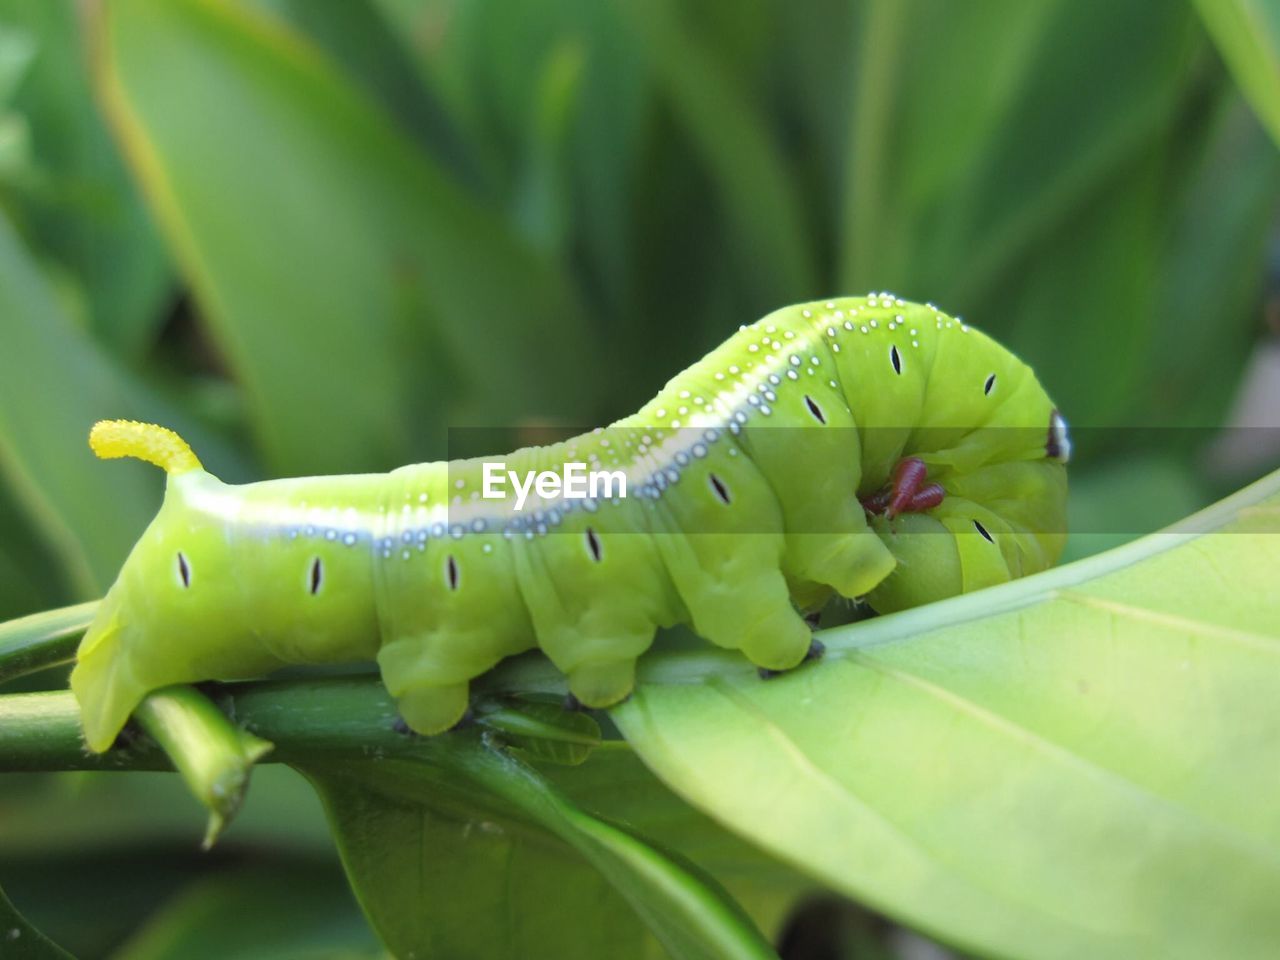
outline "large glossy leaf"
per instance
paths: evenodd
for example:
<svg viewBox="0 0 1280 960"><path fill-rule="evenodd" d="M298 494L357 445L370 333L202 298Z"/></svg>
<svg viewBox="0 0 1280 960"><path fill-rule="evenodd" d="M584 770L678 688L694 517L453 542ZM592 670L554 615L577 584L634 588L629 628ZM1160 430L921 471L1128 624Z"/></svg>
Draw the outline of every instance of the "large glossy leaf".
<svg viewBox="0 0 1280 960"><path fill-rule="evenodd" d="M492 216L458 188L320 54L278 24L223 0L126 0L97 5L98 80L122 143L230 361L246 388L257 435L274 471L337 472L394 465L410 451L444 453L442 425L467 414L493 422L578 409L593 372L580 314L557 277Z"/></svg>
<svg viewBox="0 0 1280 960"><path fill-rule="evenodd" d="M1195 5L1242 90L1278 145L1280 145L1280 7L1267 0L1195 0Z"/></svg>
<svg viewBox="0 0 1280 960"><path fill-rule="evenodd" d="M1175 529L1021 582L826 633L826 660L765 684L745 667L717 654L649 664L632 699L612 713L631 744L667 784L713 817L815 877L924 929L978 952L1025 957L1271 956L1280 937L1280 810L1273 801L1279 791L1280 597L1273 580L1280 558L1280 474L1275 474Z"/></svg>
<svg viewBox="0 0 1280 960"><path fill-rule="evenodd" d="M384 756L376 760L303 766L325 801L353 887L371 921L388 947L399 956L464 956L661 957L657 942L645 934L646 927L674 958L766 958L774 955L749 920L697 869L573 805L534 770L475 737L459 736L421 746L419 756Z"/></svg>

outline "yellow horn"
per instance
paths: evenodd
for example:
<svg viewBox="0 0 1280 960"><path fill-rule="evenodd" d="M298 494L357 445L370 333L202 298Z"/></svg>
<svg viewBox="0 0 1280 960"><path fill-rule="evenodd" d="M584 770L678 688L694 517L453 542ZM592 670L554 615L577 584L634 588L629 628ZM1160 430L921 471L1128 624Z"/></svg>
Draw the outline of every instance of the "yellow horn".
<svg viewBox="0 0 1280 960"><path fill-rule="evenodd" d="M172 430L157 425L123 420L104 420L96 423L90 431L89 442L94 453L101 459L132 457L146 461L160 467L172 475L203 468L201 463L184 440Z"/></svg>

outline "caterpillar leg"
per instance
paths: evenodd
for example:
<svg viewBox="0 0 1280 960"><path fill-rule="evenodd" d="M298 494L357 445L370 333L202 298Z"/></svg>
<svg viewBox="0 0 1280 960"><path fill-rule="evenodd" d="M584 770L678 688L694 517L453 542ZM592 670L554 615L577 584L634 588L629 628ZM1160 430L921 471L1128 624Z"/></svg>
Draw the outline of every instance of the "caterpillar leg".
<svg viewBox="0 0 1280 960"><path fill-rule="evenodd" d="M416 733L430 735L446 731L457 725L464 719L469 707L469 682L439 686L424 686L409 689L398 695L397 704L401 717L409 729Z"/></svg>
<svg viewBox="0 0 1280 960"><path fill-rule="evenodd" d="M635 657L585 663L570 670L568 674L570 693L581 705L588 707L607 707L619 702L629 695L634 685L635 675Z"/></svg>
<svg viewBox="0 0 1280 960"><path fill-rule="evenodd" d="M819 659L825 654L825 646L819 639L811 638L809 650L802 661L804 663ZM762 667L757 667L758 673L761 679L768 680L782 675L789 671L781 670L773 670Z"/></svg>

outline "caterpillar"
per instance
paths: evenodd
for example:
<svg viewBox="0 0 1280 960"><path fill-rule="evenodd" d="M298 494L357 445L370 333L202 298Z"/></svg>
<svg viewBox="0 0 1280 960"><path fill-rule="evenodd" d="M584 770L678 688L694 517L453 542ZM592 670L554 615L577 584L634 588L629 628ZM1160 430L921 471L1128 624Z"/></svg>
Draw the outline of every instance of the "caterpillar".
<svg viewBox="0 0 1280 960"><path fill-rule="evenodd" d="M506 657L537 647L566 675L569 692L587 707L606 707L626 697L656 629L684 622L711 644L740 651L764 672L793 669L814 650L807 614L837 594L889 612L1039 571L1055 563L1064 542L1068 438L1066 425L1029 367L990 338L934 307L877 294L789 306L748 325L671 381L639 412L603 430L494 458L408 465L388 473L287 479L228 486L207 472L185 442L165 427L104 420L91 430L90 446L101 459L132 455L168 472L163 506L123 564L79 647L71 680L90 750L108 749L143 696L168 684L258 677L285 665L374 660L408 728L426 735L448 730L464 716L471 682ZM593 496L572 496L573 464L592 466L616 483ZM536 475L524 498L491 496L499 478Z"/></svg>

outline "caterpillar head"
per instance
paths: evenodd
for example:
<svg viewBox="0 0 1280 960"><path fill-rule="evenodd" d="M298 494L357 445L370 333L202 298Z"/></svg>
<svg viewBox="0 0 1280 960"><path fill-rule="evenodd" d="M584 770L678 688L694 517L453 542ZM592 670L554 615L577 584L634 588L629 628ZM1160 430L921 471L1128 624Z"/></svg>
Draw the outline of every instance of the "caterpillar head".
<svg viewBox="0 0 1280 960"><path fill-rule="evenodd" d="M204 471L187 444L173 432L157 426L120 421L97 423L90 435L91 446L100 458L133 456L163 467L169 476L164 505L135 546L80 645L70 683L81 708L85 738L90 749L100 752L108 748L144 695L162 686L208 678L210 659L224 649L227 636L242 630L234 598L224 595L233 560L226 548L224 530L214 519L188 507L186 492L194 485L219 483Z"/></svg>

